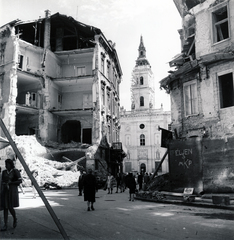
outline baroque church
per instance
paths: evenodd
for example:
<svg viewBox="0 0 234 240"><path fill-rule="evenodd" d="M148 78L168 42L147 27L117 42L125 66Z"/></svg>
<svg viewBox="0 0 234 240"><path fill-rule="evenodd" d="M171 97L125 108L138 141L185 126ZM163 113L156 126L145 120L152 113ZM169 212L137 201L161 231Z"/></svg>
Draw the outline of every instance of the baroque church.
<svg viewBox="0 0 234 240"><path fill-rule="evenodd" d="M126 111L122 106L120 113L121 113L120 120L121 124L120 137L126 156L123 162L123 172L138 172L145 171L143 172L153 173L159 164L167 148L161 148L161 132L159 128L167 129L171 122L171 116L170 111L163 111L163 104L161 104L161 108L157 109L155 107L155 87L154 76L149 62L146 57L146 49L144 45L142 36L141 35L138 51L138 57L132 73L131 92L131 111ZM157 174L163 174L168 172L168 160L167 156Z"/></svg>

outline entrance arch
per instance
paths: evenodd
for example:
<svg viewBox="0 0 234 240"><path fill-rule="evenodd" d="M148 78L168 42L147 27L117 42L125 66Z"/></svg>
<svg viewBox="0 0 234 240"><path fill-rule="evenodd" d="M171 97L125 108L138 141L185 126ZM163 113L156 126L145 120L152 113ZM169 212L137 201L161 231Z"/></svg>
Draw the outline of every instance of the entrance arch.
<svg viewBox="0 0 234 240"><path fill-rule="evenodd" d="M63 143L70 143L72 141L77 142L81 142L81 125L79 121L75 120L68 120L62 125L61 132L61 139Z"/></svg>
<svg viewBox="0 0 234 240"><path fill-rule="evenodd" d="M144 172L145 174L146 171L146 167L145 163L141 163L140 168L140 172Z"/></svg>

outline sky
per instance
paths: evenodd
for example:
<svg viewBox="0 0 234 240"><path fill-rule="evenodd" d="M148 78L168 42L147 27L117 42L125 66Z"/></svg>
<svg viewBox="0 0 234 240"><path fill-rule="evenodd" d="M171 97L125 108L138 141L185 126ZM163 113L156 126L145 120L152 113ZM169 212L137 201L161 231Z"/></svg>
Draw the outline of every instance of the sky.
<svg viewBox="0 0 234 240"><path fill-rule="evenodd" d="M146 56L150 64L154 74L155 86L155 108L160 108L162 103L164 110L170 110L170 96L164 90L160 90L159 81L168 76L171 69L168 63L173 57L181 52L181 45L178 31L181 27L181 18L173 0L39 0L0 0L0 26L16 19L23 20L35 20L45 16L45 10L50 10L52 15L58 12L72 17L78 21L99 28L105 36L107 40L112 40L116 45L116 49L123 74L120 86L120 106L122 106L127 110L131 110L131 94L130 90L131 84L132 74L138 55L138 49L140 42L140 38L142 35L146 51Z"/></svg>

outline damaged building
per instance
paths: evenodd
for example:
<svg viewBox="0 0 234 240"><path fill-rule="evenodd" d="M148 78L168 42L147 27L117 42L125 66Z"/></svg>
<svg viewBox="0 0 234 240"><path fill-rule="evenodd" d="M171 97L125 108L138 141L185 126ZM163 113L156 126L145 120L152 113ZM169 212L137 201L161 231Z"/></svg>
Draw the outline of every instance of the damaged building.
<svg viewBox="0 0 234 240"><path fill-rule="evenodd" d="M170 71L168 76L160 81L161 88L165 89L171 97L171 101L172 129L174 133L174 138L169 145L169 168L171 180L173 180L174 188L194 188L195 192L224 192L234 192L233 182L234 178L234 87L233 79L234 65L234 26L233 22L234 16L234 1L230 0L173 0L182 18L182 29L178 30L181 41L181 53L176 56L169 64L174 70Z"/></svg>
<svg viewBox="0 0 234 240"><path fill-rule="evenodd" d="M66 143L75 142L100 145L101 139L105 138L104 142L108 145L119 141L120 126L119 121L119 84L121 83L122 73L114 43L107 40L100 29L81 23L68 16L58 13L51 15L47 9L45 17L30 21L15 20L5 25L0 28L0 42L1 46L0 57L0 115L11 135L35 135L43 143L51 142Z"/></svg>

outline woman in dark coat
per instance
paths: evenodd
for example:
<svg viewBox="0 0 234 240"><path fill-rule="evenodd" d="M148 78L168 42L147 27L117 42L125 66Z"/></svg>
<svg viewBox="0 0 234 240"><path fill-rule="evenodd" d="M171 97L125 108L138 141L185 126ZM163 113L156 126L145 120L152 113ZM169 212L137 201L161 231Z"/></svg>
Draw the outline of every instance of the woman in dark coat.
<svg viewBox="0 0 234 240"><path fill-rule="evenodd" d="M87 210L90 211L90 203L91 205L91 209L94 210L93 203L94 205L95 200L95 196L97 188L96 179L96 178L92 173L92 169L90 169L89 168L87 176L86 174L83 181L84 193L84 201L87 201L87 206L88 206Z"/></svg>
<svg viewBox="0 0 234 240"><path fill-rule="evenodd" d="M2 229L0 230L5 231L7 230L8 216L8 209L13 217L13 227L15 228L17 225L17 221L16 214L14 208L15 207L19 207L19 203L18 186L22 181L20 173L17 169L15 169L13 160L9 159L8 158L5 162L6 169L2 173L2 177L1 198L1 208L3 209L4 213L4 225Z"/></svg>

